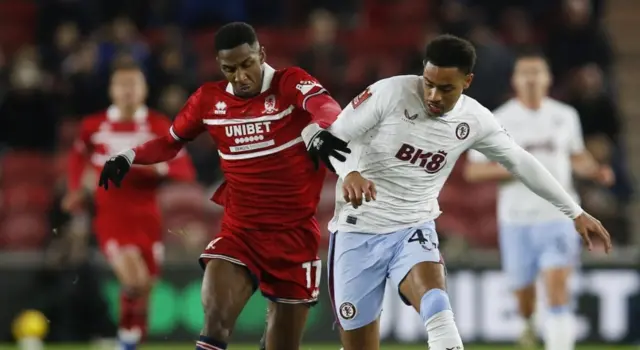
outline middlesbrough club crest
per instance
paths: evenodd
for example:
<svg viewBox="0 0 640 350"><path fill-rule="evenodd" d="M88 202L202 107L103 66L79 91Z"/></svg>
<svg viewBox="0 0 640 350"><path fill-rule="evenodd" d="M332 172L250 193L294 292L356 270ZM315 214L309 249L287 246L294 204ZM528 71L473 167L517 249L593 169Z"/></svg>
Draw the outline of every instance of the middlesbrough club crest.
<svg viewBox="0 0 640 350"><path fill-rule="evenodd" d="M277 112L276 104L276 100L274 95L270 95L265 98L264 107L264 112L262 113L272 113Z"/></svg>

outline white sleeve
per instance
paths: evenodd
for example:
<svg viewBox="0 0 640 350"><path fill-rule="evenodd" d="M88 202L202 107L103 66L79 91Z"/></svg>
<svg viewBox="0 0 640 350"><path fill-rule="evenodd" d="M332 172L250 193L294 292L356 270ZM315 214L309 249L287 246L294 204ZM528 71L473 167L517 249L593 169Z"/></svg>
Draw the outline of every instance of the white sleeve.
<svg viewBox="0 0 640 350"><path fill-rule="evenodd" d="M339 115L336 120L327 130L337 137L348 142L352 153L347 156L346 162L339 162L331 157L331 161L339 177L343 179L349 173L355 171L360 171L358 167L362 153L366 147L363 137L366 133L377 125L382 119L384 111L384 107L383 94L378 91L379 84L374 84L355 97Z"/></svg>
<svg viewBox="0 0 640 350"><path fill-rule="evenodd" d="M502 128L491 114L487 112L487 115L479 115L479 121L480 131L477 139L471 148L475 149L481 152L489 159L500 163L532 191L555 206L572 220L583 213L582 209L564 189L542 164L535 159L532 155L516 144L509 134Z"/></svg>
<svg viewBox="0 0 640 350"><path fill-rule="evenodd" d="M483 154L475 150L469 150L467 154L467 160L471 163L487 163L492 162Z"/></svg>
<svg viewBox="0 0 640 350"><path fill-rule="evenodd" d="M576 110L572 108L570 116L571 120L570 148L571 154L579 154L584 152L585 148L583 136L581 123L579 115Z"/></svg>

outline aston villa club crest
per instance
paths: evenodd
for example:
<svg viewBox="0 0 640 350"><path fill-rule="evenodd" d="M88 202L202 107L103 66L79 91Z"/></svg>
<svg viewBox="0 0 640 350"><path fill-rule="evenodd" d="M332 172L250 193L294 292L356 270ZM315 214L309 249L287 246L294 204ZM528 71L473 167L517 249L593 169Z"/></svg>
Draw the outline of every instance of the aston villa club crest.
<svg viewBox="0 0 640 350"><path fill-rule="evenodd" d="M470 132L470 128L468 124L463 122L463 123L458 124L455 131L456 136L459 140L463 140L467 138L468 137Z"/></svg>

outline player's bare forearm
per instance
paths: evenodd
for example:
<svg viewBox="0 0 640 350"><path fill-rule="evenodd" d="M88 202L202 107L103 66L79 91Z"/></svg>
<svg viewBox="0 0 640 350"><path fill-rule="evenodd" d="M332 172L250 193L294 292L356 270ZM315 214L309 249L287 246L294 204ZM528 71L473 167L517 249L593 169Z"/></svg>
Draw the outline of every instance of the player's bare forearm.
<svg viewBox="0 0 640 350"><path fill-rule="evenodd" d="M597 179L599 174L600 166L593 156L587 151L585 151L571 156L571 161L573 172L579 177L584 179L593 180Z"/></svg>
<svg viewBox="0 0 640 350"><path fill-rule="evenodd" d="M512 173L503 166L498 163L492 162L485 163L473 163L467 164L464 170L464 176L467 181L473 183L491 181L506 181L514 179Z"/></svg>
<svg viewBox="0 0 640 350"><path fill-rule="evenodd" d="M155 164L171 160L176 157L184 145L183 142L177 140L170 135L166 135L152 140L138 146L131 150L124 152L125 156L130 159L132 164L147 165Z"/></svg>

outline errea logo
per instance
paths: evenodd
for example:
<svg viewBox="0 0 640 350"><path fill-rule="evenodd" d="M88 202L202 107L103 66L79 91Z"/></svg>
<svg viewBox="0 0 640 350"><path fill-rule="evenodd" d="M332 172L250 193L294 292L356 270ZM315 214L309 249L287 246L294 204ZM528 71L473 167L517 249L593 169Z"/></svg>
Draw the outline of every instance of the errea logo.
<svg viewBox="0 0 640 350"><path fill-rule="evenodd" d="M215 104L215 108L214 113L216 115L223 115L227 113L227 105L225 102L221 101L220 101Z"/></svg>

